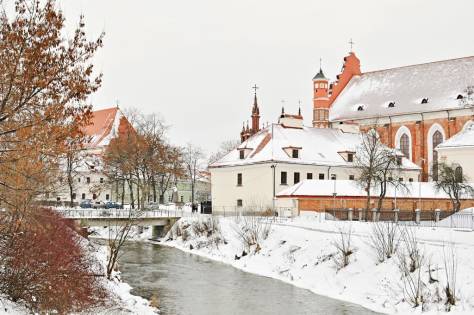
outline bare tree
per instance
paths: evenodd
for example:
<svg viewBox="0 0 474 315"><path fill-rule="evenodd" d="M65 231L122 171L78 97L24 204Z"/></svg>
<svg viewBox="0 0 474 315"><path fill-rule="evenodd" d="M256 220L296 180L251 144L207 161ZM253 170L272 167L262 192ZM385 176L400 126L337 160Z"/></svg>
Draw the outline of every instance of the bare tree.
<svg viewBox="0 0 474 315"><path fill-rule="evenodd" d="M200 172L203 160L204 155L202 149L192 144L188 143L186 147L184 148L183 153L183 160L186 170L188 179L190 183L191 187L191 201L194 205L195 199L195 192L197 180L200 178Z"/></svg>
<svg viewBox="0 0 474 315"><path fill-rule="evenodd" d="M241 141L238 139L234 139L236 140L231 140L223 141L220 145L218 151L210 155L209 159L208 160L208 165L209 165L219 160L227 154L233 150L240 145Z"/></svg>
<svg viewBox="0 0 474 315"><path fill-rule="evenodd" d="M354 248L352 244L352 226L350 225L347 227L339 228L338 236L332 243L336 250L336 254L333 256L333 260L336 266L337 270L339 270L347 266L350 262L350 257L354 252Z"/></svg>
<svg viewBox="0 0 474 315"><path fill-rule="evenodd" d="M442 191L446 193L450 198L453 207L453 211L459 211L461 207L461 197L470 197L474 195L474 188L468 183L468 179L463 173L462 168L458 165L443 163L439 164L438 175L437 179L435 182L435 189L438 191Z"/></svg>
<svg viewBox="0 0 474 315"><path fill-rule="evenodd" d="M377 208L380 212L389 186L401 186L407 190L405 183L398 182L399 174L402 168L403 155L396 150L391 149L384 145L374 127L367 132L361 135L361 142L356 151L355 165L359 172L357 179L358 184L366 191L367 197L366 209L369 211L372 197L372 190L377 187L379 191Z"/></svg>
<svg viewBox="0 0 474 315"><path fill-rule="evenodd" d="M112 226L111 224L108 228L108 234L107 243L109 254L107 261L106 274L107 272L107 278L111 279L112 274L117 265L118 261L122 254L122 250L123 246L133 235L134 228L137 224L137 219L140 217L141 213L140 211L129 209L127 219L120 221L120 225Z"/></svg>

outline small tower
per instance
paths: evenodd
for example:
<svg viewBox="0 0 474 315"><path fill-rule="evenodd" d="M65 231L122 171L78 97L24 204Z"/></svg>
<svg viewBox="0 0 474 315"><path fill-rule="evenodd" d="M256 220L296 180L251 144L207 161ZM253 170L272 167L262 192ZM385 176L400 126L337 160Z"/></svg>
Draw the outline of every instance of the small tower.
<svg viewBox="0 0 474 315"><path fill-rule="evenodd" d="M251 114L252 122L252 127L251 131L253 135L259 131L260 131L260 125L259 121L260 119L259 108L257 100L257 96L256 91L258 88L256 85L253 87L254 91L254 101L252 109L252 116Z"/></svg>
<svg viewBox="0 0 474 315"><path fill-rule="evenodd" d="M325 76L321 68L320 68L319 72L313 77L313 127L324 128L328 128L329 125L328 116L330 104L329 97L329 81Z"/></svg>

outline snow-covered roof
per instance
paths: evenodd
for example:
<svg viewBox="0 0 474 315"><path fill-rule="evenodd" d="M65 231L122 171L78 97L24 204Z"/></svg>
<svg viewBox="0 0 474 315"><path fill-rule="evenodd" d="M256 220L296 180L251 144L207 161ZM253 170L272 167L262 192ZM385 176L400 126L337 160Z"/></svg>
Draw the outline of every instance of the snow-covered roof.
<svg viewBox="0 0 474 315"><path fill-rule="evenodd" d="M84 133L90 139L85 147L90 148L104 147L108 145L111 139L117 137L120 132L128 128L133 128L123 114L117 107L110 108L94 111L92 114L91 124L84 128Z"/></svg>
<svg viewBox="0 0 474 315"><path fill-rule="evenodd" d="M284 190L277 194L277 197L310 197L333 196L334 192L336 192L337 196L360 197L365 197L367 194L365 190L359 186L357 182L352 180L305 180ZM450 198L442 191L436 191L433 182L421 182L421 187L419 182L404 182L407 186L408 190L400 187L396 188L396 196L402 198L420 198L420 186L421 188L421 198L427 198L432 199L443 198L441 199ZM395 197L395 187L388 184L386 197ZM372 196L378 196L378 187L372 190Z"/></svg>
<svg viewBox="0 0 474 315"><path fill-rule="evenodd" d="M474 85L474 57L461 58L415 65L363 73L358 76L354 76L333 103L330 110L329 121L338 121L378 117L460 108L465 106L467 96L465 91L468 86ZM459 94L463 96L464 100L458 98ZM389 103L394 103L393 107L389 107ZM422 104L423 99L428 101ZM362 110L358 110L360 106Z"/></svg>
<svg viewBox="0 0 474 315"><path fill-rule="evenodd" d="M361 134L344 132L339 129L306 127L298 128L289 128L285 127L280 124L273 124L263 129L241 144L235 149L216 162L210 165L211 168L218 167L245 165L266 162L280 162L311 165L353 166L353 162L347 162L340 153L343 152L355 152L361 141ZM418 169L416 165L403 157L402 164L403 168ZM291 151L287 148L292 148L299 149L299 157L294 159L291 155ZM240 159L240 150L247 151L244 159Z"/></svg>
<svg viewBox="0 0 474 315"><path fill-rule="evenodd" d="M446 149L458 148L469 147L474 147L474 122L471 122L460 132L450 138L437 146L437 149L443 150Z"/></svg>

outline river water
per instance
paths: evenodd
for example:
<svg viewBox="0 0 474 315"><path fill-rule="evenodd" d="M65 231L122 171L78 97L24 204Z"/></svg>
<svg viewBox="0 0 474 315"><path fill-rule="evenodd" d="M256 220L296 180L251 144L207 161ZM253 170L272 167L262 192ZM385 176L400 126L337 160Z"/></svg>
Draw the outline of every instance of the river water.
<svg viewBox="0 0 474 315"><path fill-rule="evenodd" d="M307 290L301 289L277 280L244 272L231 266L194 255L172 248L152 244L128 243L120 262L123 280L134 287L133 293L149 299L153 296L158 297L159 305L162 315L191 315L236 314L254 315L275 314L322 314L326 315L345 314L376 314L356 305L313 294Z"/></svg>

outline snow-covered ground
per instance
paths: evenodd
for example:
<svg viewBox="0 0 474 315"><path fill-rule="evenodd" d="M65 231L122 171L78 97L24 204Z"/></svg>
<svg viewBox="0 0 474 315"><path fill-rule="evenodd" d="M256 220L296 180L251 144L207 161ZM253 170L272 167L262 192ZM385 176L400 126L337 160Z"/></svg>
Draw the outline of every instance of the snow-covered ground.
<svg viewBox="0 0 474 315"><path fill-rule="evenodd" d="M229 264L245 271L278 279L312 291L318 294L359 304L376 311L386 313L415 314L432 314L445 313L446 309L444 256L449 260L451 248L454 248L457 269L456 296L456 306L451 307L450 314L474 314L474 266L471 262L474 251L474 233L447 228L415 227L418 245L425 258L421 274L424 301L420 307L414 308L408 301L398 261L398 257L393 257L379 264L376 254L370 243L373 223L355 222L326 221L321 216L311 215L285 220L279 220L271 224L268 237L260 243L260 249L255 252L257 248L246 249L238 235L244 225L241 218L219 218L219 232L212 233L197 235L192 222L206 222L209 217L203 216L183 218L168 235L163 244ZM337 270L334 260L336 249L334 244L340 237L340 230L347 231L352 229L352 245L355 252L350 256L350 264L344 268ZM432 284L429 280L428 265L431 270ZM248 255L242 255L244 249ZM147 235L140 238L146 239Z"/></svg>

